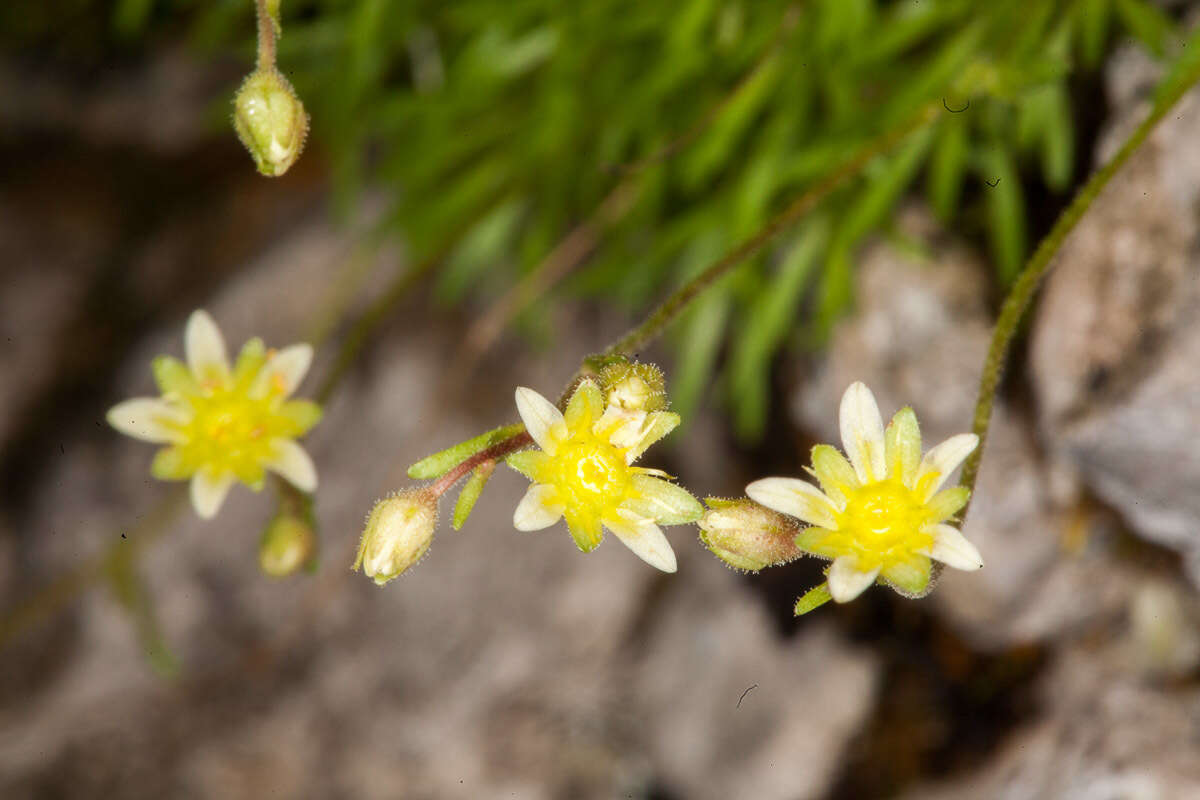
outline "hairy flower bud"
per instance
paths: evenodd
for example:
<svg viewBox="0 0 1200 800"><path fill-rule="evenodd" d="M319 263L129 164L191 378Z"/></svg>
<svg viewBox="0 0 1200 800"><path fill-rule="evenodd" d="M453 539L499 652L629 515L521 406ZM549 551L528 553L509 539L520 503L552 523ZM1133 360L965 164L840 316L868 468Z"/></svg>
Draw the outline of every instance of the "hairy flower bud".
<svg viewBox="0 0 1200 800"><path fill-rule="evenodd" d="M653 412L667 408L667 398L664 379L661 370L653 364L638 362L632 362L622 359L606 366L600 371L599 378L607 406L613 406L626 411L638 411Z"/></svg>
<svg viewBox="0 0 1200 800"><path fill-rule="evenodd" d="M260 567L264 573L273 577L287 577L310 562L315 554L316 548L316 537L311 525L299 518L286 514L280 514L271 521L263 532L260 542L259 555Z"/></svg>
<svg viewBox="0 0 1200 800"><path fill-rule="evenodd" d="M789 517L766 508L748 499L730 500L706 498L709 508L698 523L701 530L700 539L714 554L734 568L756 572L766 567L791 562L803 553L794 541L799 528Z"/></svg>
<svg viewBox="0 0 1200 800"><path fill-rule="evenodd" d="M245 80L235 97L234 127L240 139L253 158L260 173L269 176L281 176L297 160L303 147L308 129L308 118L299 98L286 78L274 68L259 68Z"/></svg>
<svg viewBox="0 0 1200 800"><path fill-rule="evenodd" d="M401 492L379 501L368 516L353 570L361 568L365 575L381 585L398 576L419 561L431 544L437 521L437 498L432 492L423 489Z"/></svg>

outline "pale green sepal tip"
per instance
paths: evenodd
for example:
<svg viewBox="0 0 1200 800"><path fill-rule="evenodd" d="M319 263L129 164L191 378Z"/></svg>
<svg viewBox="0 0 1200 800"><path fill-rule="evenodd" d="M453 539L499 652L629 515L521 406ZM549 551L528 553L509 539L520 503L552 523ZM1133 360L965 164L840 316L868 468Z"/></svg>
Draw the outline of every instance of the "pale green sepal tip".
<svg viewBox="0 0 1200 800"><path fill-rule="evenodd" d="M807 592L799 598L795 606L794 612L796 616L801 616L823 605L833 599L827 583L822 583Z"/></svg>
<svg viewBox="0 0 1200 800"><path fill-rule="evenodd" d="M461 491L456 503L452 520L452 528L459 531L466 522L494 469L494 463L486 466L482 465L475 469Z"/></svg>

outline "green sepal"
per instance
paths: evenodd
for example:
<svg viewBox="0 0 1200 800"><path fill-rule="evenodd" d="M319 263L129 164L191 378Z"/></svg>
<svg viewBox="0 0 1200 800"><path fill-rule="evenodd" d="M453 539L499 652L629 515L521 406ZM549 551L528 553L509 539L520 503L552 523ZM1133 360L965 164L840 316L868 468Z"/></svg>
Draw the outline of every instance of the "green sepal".
<svg viewBox="0 0 1200 800"><path fill-rule="evenodd" d="M410 466L408 473L409 478L426 480L440 477L468 458L492 446L521 432L524 428L523 424L517 423L492 430L427 457Z"/></svg>
<svg viewBox="0 0 1200 800"><path fill-rule="evenodd" d="M323 414L323 409L319 404L308 400L289 400L280 407L280 414L286 418L294 427L290 438L303 435L319 422Z"/></svg>
<svg viewBox="0 0 1200 800"><path fill-rule="evenodd" d="M182 394L190 394L198 391L198 386L191 372L183 362L171 356L157 356L152 363L152 372L156 383L160 391L164 395L175 393Z"/></svg>
<svg viewBox="0 0 1200 800"><path fill-rule="evenodd" d="M539 450L531 449L516 452L506 457L505 462L512 468L530 480L536 482L538 470L548 457L545 453Z"/></svg>
<svg viewBox="0 0 1200 800"><path fill-rule="evenodd" d="M827 583L823 583L808 591L797 600L794 611L796 616L801 616L823 605L832 599Z"/></svg>
<svg viewBox="0 0 1200 800"><path fill-rule="evenodd" d="M157 452L152 462L150 470L153 477L159 480L167 481L184 480L191 477L195 471L195 465L188 460L183 449L174 446L161 449Z"/></svg>
<svg viewBox="0 0 1200 800"><path fill-rule="evenodd" d="M454 530L460 530L466 522L485 486L494 471L496 462L490 461L476 467L461 491L456 502L452 520L452 526Z"/></svg>
<svg viewBox="0 0 1200 800"><path fill-rule="evenodd" d="M233 372L234 384L240 388L248 388L268 359L266 347L262 339L256 337L247 341L243 346L236 360Z"/></svg>

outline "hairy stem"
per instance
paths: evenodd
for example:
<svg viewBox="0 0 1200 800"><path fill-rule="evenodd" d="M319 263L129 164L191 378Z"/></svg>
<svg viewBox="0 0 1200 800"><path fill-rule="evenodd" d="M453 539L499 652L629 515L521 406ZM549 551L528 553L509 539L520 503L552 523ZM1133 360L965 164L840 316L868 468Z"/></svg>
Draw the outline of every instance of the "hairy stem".
<svg viewBox="0 0 1200 800"><path fill-rule="evenodd" d="M255 0L256 4L257 38L257 66L259 70L269 70L275 68L276 58L276 29L267 6L267 0Z"/></svg>
<svg viewBox="0 0 1200 800"><path fill-rule="evenodd" d="M963 470L962 484L974 491L987 438L997 389L1017 329L1039 285L1068 236L1110 181L1168 112L1200 78L1200 54L1189 54L1161 84L1153 107L1146 118L1125 142L1117 153L1092 176L1058 219L1050 232L1041 242L1013 285L1001 308L985 360L973 421L973 431L980 437L979 445L967 460ZM1199 37L1192 37L1193 53L1200 44ZM963 509L961 518L965 520L970 504Z"/></svg>
<svg viewBox="0 0 1200 800"><path fill-rule="evenodd" d="M933 120L941 108L940 103L929 103L901 125L864 145L851 159L806 190L755 234L727 253L671 295L640 324L604 351L603 356L631 355L655 339L699 296L734 267L756 254L779 235L816 207L818 203L848 180L858 174L874 158L888 151L908 136Z"/></svg>
<svg viewBox="0 0 1200 800"><path fill-rule="evenodd" d="M533 440L527 431L523 430L510 437L466 459L453 468L431 485L430 489L438 498L442 495L461 479L474 470L477 466L489 462L495 462L514 452L530 445Z"/></svg>

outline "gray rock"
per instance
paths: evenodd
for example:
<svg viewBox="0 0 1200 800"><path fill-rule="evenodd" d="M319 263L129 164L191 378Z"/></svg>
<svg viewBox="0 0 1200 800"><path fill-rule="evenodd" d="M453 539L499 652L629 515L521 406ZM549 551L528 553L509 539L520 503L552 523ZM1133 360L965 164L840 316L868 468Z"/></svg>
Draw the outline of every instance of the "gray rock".
<svg viewBox="0 0 1200 800"><path fill-rule="evenodd" d="M1167 116L1094 204L1063 247L1037 309L1030 360L1037 395L1040 426L1055 458L1071 462L1091 490L1117 509L1136 534L1184 553L1194 581L1200 579L1200 453L1195 446L1200 436L1200 262L1200 151L1194 134L1200 124L1200 90L1193 90ZM1128 69L1111 71L1112 92L1117 104L1116 118L1098 146L1098 163L1107 159L1148 111L1148 103L1138 90L1151 82L1128 80L1128 75L1155 71L1131 50L1119 59Z"/></svg>
<svg viewBox="0 0 1200 800"><path fill-rule="evenodd" d="M1093 800L1097 798L1163 800L1200 796L1200 754L1196 742L1196 722L1200 717L1200 691L1193 685L1159 686L1145 681L1126 668L1123 655L1124 644L1120 639L1099 645L1077 642L1060 654L1039 687L1045 713L1034 722L1013 734L999 753L984 766L938 786L922 786L906 796L923 800L982 797L1004 800Z"/></svg>

